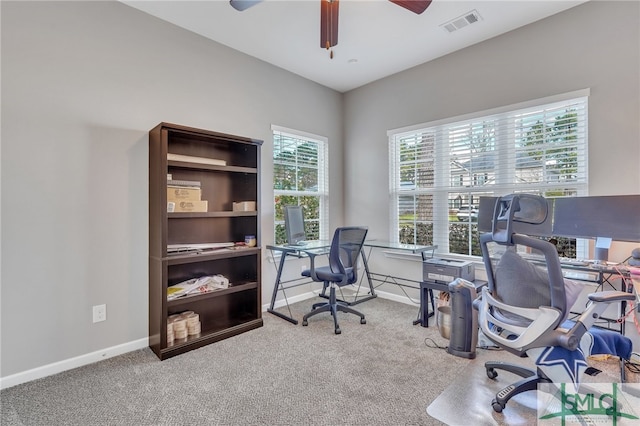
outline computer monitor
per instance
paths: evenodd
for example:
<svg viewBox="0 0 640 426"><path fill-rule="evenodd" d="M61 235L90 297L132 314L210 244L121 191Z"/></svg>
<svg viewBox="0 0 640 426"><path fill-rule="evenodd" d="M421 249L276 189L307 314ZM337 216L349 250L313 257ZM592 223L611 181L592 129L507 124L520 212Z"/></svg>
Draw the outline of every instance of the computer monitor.
<svg viewBox="0 0 640 426"><path fill-rule="evenodd" d="M284 206L285 231L286 230L287 243L291 245L300 245L305 239L305 229L303 209L302 206L295 205Z"/></svg>
<svg viewBox="0 0 640 426"><path fill-rule="evenodd" d="M640 195L621 195L619 196L596 196L557 198L554 203L553 235L567 237L596 239L595 252L596 260L607 261L609 244L614 241L640 242Z"/></svg>

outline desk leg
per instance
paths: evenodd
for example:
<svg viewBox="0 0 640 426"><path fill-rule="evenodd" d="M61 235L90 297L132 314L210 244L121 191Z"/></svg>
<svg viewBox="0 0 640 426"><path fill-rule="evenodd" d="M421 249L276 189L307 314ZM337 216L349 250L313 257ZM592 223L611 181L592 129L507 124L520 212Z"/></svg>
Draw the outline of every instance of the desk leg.
<svg viewBox="0 0 640 426"><path fill-rule="evenodd" d="M428 328L428 319L434 316L435 312L435 304L434 300L433 289L427 287L421 284L420 293L420 311L418 319L413 323L414 325L419 324L423 327ZM429 301L431 305L431 312L429 312Z"/></svg>
<svg viewBox="0 0 640 426"><path fill-rule="evenodd" d="M286 253L282 253L277 271L276 279L272 295L270 306L267 310L270 313L288 321L296 325L298 324L298 321L291 317L285 315L281 313L274 310L275 301L277 296L277 292L281 289L284 295L284 288L281 282L281 277L286 257ZM288 303L286 300L286 294L285 296L285 300L288 308Z"/></svg>
<svg viewBox="0 0 640 426"><path fill-rule="evenodd" d="M424 327L428 327L428 318L433 317L435 314L436 309L435 306L434 300L433 289L429 289L428 291L429 297L431 304L432 309L430 313L429 314L428 304L428 300L427 303L427 311L426 309L427 314L426 318L423 319L423 322L422 326Z"/></svg>
<svg viewBox="0 0 640 426"><path fill-rule="evenodd" d="M367 256L365 252L364 246L363 245L361 252L363 262L364 266L365 272L369 286L370 292L369 290L370 295L361 299L357 299L353 301L348 304L351 305L355 305L372 299L377 297L369 269Z"/></svg>
<svg viewBox="0 0 640 426"><path fill-rule="evenodd" d="M370 269L369 269L367 256L364 251L364 249L363 248L362 253L363 262L365 269L365 271L369 285L370 289L370 293L372 297L376 297L375 291L370 273Z"/></svg>

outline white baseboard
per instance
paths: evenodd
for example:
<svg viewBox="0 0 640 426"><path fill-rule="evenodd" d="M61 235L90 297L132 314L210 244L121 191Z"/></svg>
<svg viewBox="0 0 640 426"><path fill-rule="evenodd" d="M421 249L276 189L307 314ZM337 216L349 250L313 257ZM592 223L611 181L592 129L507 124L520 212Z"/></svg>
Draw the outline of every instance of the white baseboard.
<svg viewBox="0 0 640 426"><path fill-rule="evenodd" d="M126 343L79 356L54 363L23 372L0 378L0 389L7 388L69 370L93 363L136 350L144 348L148 346L148 338L145 338Z"/></svg>
<svg viewBox="0 0 640 426"><path fill-rule="evenodd" d="M309 299L315 297L319 294L320 290L312 291L302 294L290 297L287 298L288 303L291 304ZM287 305L284 299L280 299L275 301L274 305L274 309L286 306ZM262 307L262 312L266 312L270 305L271 304L263 304Z"/></svg>
<svg viewBox="0 0 640 426"><path fill-rule="evenodd" d="M93 363L126 353L148 347L148 338L144 338L138 340L111 347L65 360L39 367L34 369L4 377L0 377L0 389L4 389L66 371ZM378 297L403 303L414 306L418 306L407 297L382 291L376 291ZM290 304L298 302L316 297L320 290L317 290L287 298ZM274 308L279 308L287 305L285 301L281 299L274 303ZM270 304L266 304L262 306L262 311L265 313Z"/></svg>
<svg viewBox="0 0 640 426"><path fill-rule="evenodd" d="M4 377L0 377L0 389L4 389L66 371L93 363L136 350L148 347L148 338L144 338L136 341L126 343L75 357L39 367L19 373ZM318 292L309 292L304 294L288 298L290 304L315 297ZM284 300L275 302L274 307L278 308L286 305ZM265 304L261 309L265 312L269 305Z"/></svg>
<svg viewBox="0 0 640 426"><path fill-rule="evenodd" d="M417 303L405 296L387 292L383 291L376 290L376 295L381 298L394 301L412 306L419 307L419 302ZM291 304L309 299L315 297L320 293L320 289L314 291L291 297L288 298L288 303ZM274 308L278 308L286 306L285 300L281 299L274 302ZM262 306L262 311L266 312L270 304L266 304Z"/></svg>
<svg viewBox="0 0 640 426"><path fill-rule="evenodd" d="M383 291L376 290L376 294L381 298L394 301L401 303L407 304L407 305L419 307L420 305L418 299L417 303L413 301L409 298L403 295L399 295Z"/></svg>

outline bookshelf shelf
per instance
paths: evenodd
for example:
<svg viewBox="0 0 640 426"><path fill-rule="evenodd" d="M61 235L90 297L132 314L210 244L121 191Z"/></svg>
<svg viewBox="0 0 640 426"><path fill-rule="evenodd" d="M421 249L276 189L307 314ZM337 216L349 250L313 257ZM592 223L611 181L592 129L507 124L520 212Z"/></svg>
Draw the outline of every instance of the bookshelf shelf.
<svg viewBox="0 0 640 426"><path fill-rule="evenodd" d="M249 290L257 288L257 283L255 282L236 284L226 289L220 289L207 293L189 295L176 299L167 302L167 305L172 308L188 305L196 301L207 300L205 299L220 297L225 297L230 294Z"/></svg>
<svg viewBox="0 0 640 426"><path fill-rule="evenodd" d="M260 242L259 183L260 147L263 141L167 123L161 123L149 132L149 347L163 360L264 325L261 315L261 247L243 248L222 248L200 251L195 253L166 254L168 245L244 242L246 235L254 235ZM193 294L167 301L167 287L192 279L218 273L229 279L229 288ZM202 202L206 201L206 211L168 212L169 195L176 197L173 183L170 192L167 183L169 177L172 182L195 183L182 193L197 194ZM167 331L173 317L185 312L195 312L199 318L199 331L180 338ZM233 202L255 201L257 211L232 211ZM168 156L191 161L168 160Z"/></svg>
<svg viewBox="0 0 640 426"><path fill-rule="evenodd" d="M257 211L218 211L216 212L188 212L172 213L168 213L168 218L171 219L200 218L219 217L242 217L257 216Z"/></svg>
<svg viewBox="0 0 640 426"><path fill-rule="evenodd" d="M206 251L198 253L194 253L167 255L164 259L168 265L172 265L190 263L196 263L209 260L226 259L236 257L244 257L251 253L259 253L260 249L258 248L243 248L237 250L223 249Z"/></svg>
<svg viewBox="0 0 640 426"><path fill-rule="evenodd" d="M249 167L230 166L210 165L195 163L176 161L171 161L171 160L167 162L170 167L186 169L214 171L239 173L256 174L258 173L257 169Z"/></svg>

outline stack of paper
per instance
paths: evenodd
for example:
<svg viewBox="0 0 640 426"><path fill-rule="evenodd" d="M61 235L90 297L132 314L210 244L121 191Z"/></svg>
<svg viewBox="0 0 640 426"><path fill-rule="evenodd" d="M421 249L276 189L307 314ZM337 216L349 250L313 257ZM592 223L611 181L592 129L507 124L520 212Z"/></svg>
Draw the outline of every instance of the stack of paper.
<svg viewBox="0 0 640 426"><path fill-rule="evenodd" d="M195 278L167 287L167 300L172 300L186 295L190 292L200 287L201 283L199 278Z"/></svg>

